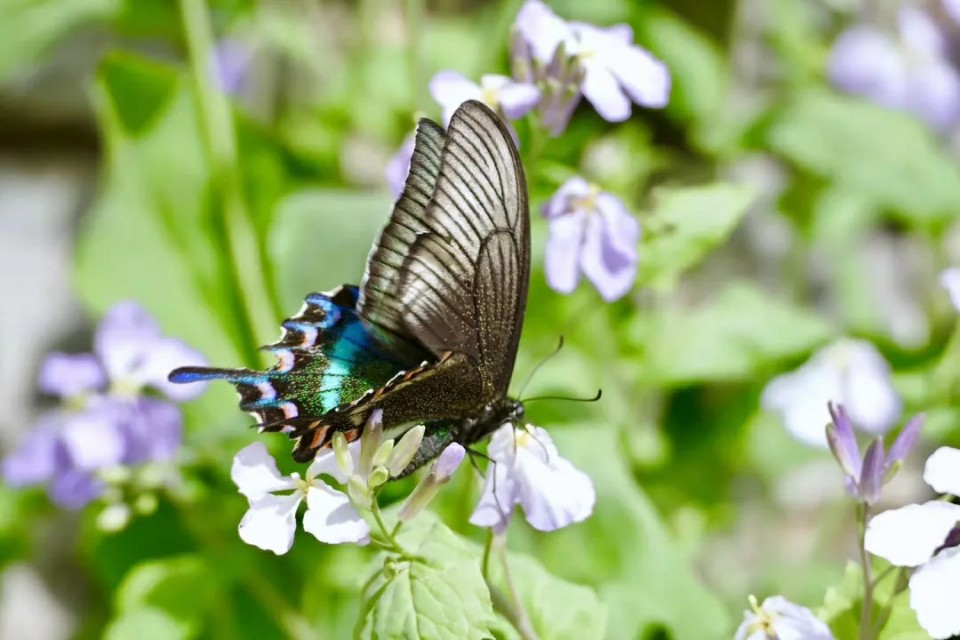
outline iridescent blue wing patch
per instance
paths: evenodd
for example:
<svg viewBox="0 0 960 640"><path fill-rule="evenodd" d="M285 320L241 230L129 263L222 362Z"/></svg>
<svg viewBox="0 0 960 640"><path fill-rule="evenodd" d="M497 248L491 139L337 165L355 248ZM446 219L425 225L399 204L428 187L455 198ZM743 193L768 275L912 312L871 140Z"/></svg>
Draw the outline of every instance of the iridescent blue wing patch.
<svg viewBox="0 0 960 640"><path fill-rule="evenodd" d="M289 433L294 438L306 431L323 416L383 386L405 368L403 363L383 348L358 317L356 309L358 289L351 285L344 285L331 292L309 294L298 314L284 321L282 337L277 343L264 347L277 357L277 365L266 371L192 367L178 369L169 376L172 381L182 383L220 379L234 384L240 396L240 408L255 416L262 431ZM321 449L328 444L333 434L331 430L317 443Z"/></svg>

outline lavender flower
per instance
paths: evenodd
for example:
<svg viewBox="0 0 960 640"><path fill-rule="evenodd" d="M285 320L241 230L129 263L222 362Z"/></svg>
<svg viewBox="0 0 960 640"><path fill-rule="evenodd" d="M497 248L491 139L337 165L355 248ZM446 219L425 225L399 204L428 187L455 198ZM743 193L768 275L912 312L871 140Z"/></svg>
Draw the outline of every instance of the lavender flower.
<svg viewBox="0 0 960 640"><path fill-rule="evenodd" d="M808 609L790 602L781 596L767 597L760 606L752 595L750 599L751 609L744 612L744 619L734 636L734 640L833 640L833 636L828 626Z"/></svg>
<svg viewBox="0 0 960 640"><path fill-rule="evenodd" d="M650 108L658 108L667 105L670 89L670 77L665 65L645 50L634 44L632 28L624 24L603 28L579 22L566 22L553 13L541 0L527 0L517 17L515 27L527 46L515 41L513 45L514 69L524 77L536 78L545 95L542 111L546 125L555 135L564 127L581 91L604 119L614 123L626 120L631 115L631 102ZM570 92L571 79L579 79L579 92Z"/></svg>
<svg viewBox="0 0 960 640"><path fill-rule="evenodd" d="M214 76L223 92L232 96L237 96L244 90L250 77L250 71L254 56L254 49L239 40L227 38L217 43L212 54L211 66Z"/></svg>
<svg viewBox="0 0 960 640"><path fill-rule="evenodd" d="M826 410L828 403L842 404L851 417L854 425L873 435L882 435L893 426L901 414L902 402L893 386L890 366L872 343L860 340L842 339L822 348L798 369L781 375L769 382L763 391L761 402L764 408L777 413L792 436L810 446L827 447L823 426L830 418Z"/></svg>
<svg viewBox="0 0 960 640"><path fill-rule="evenodd" d="M431 95L441 106L444 126L448 126L453 114L462 103L471 99L483 101L504 119L515 120L522 117L535 107L539 99L539 90L532 84L514 81L510 77L495 75L483 75L479 85L454 71L441 71L434 75L429 84Z"/></svg>
<svg viewBox="0 0 960 640"><path fill-rule="evenodd" d="M493 462L492 469L488 471L481 500L469 519L472 524L483 527L492 527L497 533L505 530L510 521L514 505L522 505L527 521L539 531L552 531L582 521L591 515L595 501L595 490L589 477L560 455L547 432L543 428L528 426L515 430L511 424L505 424L493 434L487 453Z"/></svg>
<svg viewBox="0 0 960 640"><path fill-rule="evenodd" d="M916 7L904 6L898 13L898 32L895 36L871 26L856 26L843 33L836 41L829 62L829 74L832 82L845 92L863 97L883 106L911 113L939 132L948 130L960 121L960 77L950 62L948 40L930 15Z"/></svg>
<svg viewBox="0 0 960 640"><path fill-rule="evenodd" d="M570 293L578 286L581 272L591 281L606 301L614 301L625 295L632 287L637 271L637 246L641 233L640 224L631 215L621 200L589 184L583 178L575 177L567 181L543 208L543 214L550 222L545 262L547 279L552 288L562 293Z"/></svg>
<svg viewBox="0 0 960 640"><path fill-rule="evenodd" d="M866 530L865 547L870 553L883 557L895 566L916 568L909 580L911 608L916 612L918 622L931 637L940 640L960 634L960 610L956 606L956 595L960 590L960 505L940 500L934 500L884 512L871 519ZM935 491L956 496L960 495L960 450L942 446L926 462L924 479Z"/></svg>
<svg viewBox="0 0 960 640"><path fill-rule="evenodd" d="M111 468L172 460L179 448L182 435L182 417L176 405L159 397L143 395L144 388L151 387L161 392L171 400L184 401L202 392L202 388L180 388L168 382L165 376L176 365L205 364L202 356L177 340L163 336L156 322L138 305L128 302L116 304L107 314L95 334L93 354L51 354L42 366L39 379L41 390L64 399L63 407L44 415L18 448L0 464L0 472L7 484L20 487L47 483L51 500L64 507L73 509L82 507L102 494L106 487L101 473Z"/></svg>
<svg viewBox="0 0 960 640"><path fill-rule="evenodd" d="M875 504L880 497L880 489L896 475L913 446L923 426L924 416L921 414L913 417L894 442L889 453L884 454L882 437L874 438L861 461L860 451L850 418L842 405L836 406L832 404L828 407L833 421L827 425L827 441L833 454L847 478L847 490L852 496L869 505Z"/></svg>
<svg viewBox="0 0 960 640"><path fill-rule="evenodd" d="M952 267L946 269L940 274L939 281L942 287L946 290L951 302L956 310L960 312L960 267Z"/></svg>

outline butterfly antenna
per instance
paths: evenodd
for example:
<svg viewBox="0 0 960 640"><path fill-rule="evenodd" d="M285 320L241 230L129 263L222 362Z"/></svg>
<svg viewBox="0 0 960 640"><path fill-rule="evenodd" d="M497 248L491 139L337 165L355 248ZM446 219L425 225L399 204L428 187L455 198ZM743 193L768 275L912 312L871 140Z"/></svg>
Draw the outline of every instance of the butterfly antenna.
<svg viewBox="0 0 960 640"><path fill-rule="evenodd" d="M564 345L564 339L561 334L557 347L549 354L540 361L531 371L521 388L519 395L522 398L524 391L532 380L534 376L540 369L543 365L560 352Z"/></svg>
<svg viewBox="0 0 960 640"><path fill-rule="evenodd" d="M581 398L561 396L542 396L530 398L523 400L524 404L534 401L547 400L568 401L573 402L585 402L589 403L599 401L602 395L602 389L599 389L596 395L590 398Z"/></svg>

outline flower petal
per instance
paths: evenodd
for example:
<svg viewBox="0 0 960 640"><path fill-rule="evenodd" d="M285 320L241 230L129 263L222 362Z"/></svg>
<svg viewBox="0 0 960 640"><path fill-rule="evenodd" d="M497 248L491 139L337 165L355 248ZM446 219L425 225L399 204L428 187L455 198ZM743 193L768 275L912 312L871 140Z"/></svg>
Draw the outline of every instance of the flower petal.
<svg viewBox="0 0 960 640"><path fill-rule="evenodd" d="M59 442L58 438L65 415L59 411L43 415L35 426L25 435L19 446L0 463L0 474L6 484L12 487L25 487L49 481L58 470L60 459L64 456L58 456Z"/></svg>
<svg viewBox="0 0 960 640"><path fill-rule="evenodd" d="M939 493L949 494L960 497L960 450L950 447L941 447L930 456L926 463L924 474L924 480Z"/></svg>
<svg viewBox="0 0 960 640"><path fill-rule="evenodd" d="M910 420L897 437L888 453L885 463L885 467L888 471L895 465L900 465L906 458L912 449L925 421L925 414L918 414Z"/></svg>
<svg viewBox="0 0 960 640"><path fill-rule="evenodd" d="M540 0L527 0L518 14L515 23L516 27L524 37L530 46L533 54L539 61L545 64L549 63L558 44L570 36L570 29L567 23L556 15L547 5Z"/></svg>
<svg viewBox="0 0 960 640"><path fill-rule="evenodd" d="M608 230L604 217L595 213L586 215L583 246L580 256L580 265L585 275L594 285L606 302L616 301L630 291L636 278L637 266L637 256L635 246L631 253L623 253L610 237L613 230Z"/></svg>
<svg viewBox="0 0 960 640"><path fill-rule="evenodd" d="M412 133L405 137L403 142L395 155L391 157L385 169L385 177L390 190L394 197L398 197L402 194L409 171L415 144L415 134Z"/></svg>
<svg viewBox="0 0 960 640"><path fill-rule="evenodd" d="M96 356L88 353L76 354L61 353L57 352L47 356L41 368L39 379L39 386L42 391L49 394L65 397L101 390L107 385L106 375Z"/></svg>
<svg viewBox="0 0 960 640"><path fill-rule="evenodd" d="M588 59L583 62L585 74L582 86L582 92L602 117L609 122L621 122L627 120L631 113L630 99L623 93L614 75L605 67L594 59Z"/></svg>
<svg viewBox="0 0 960 640"><path fill-rule="evenodd" d="M808 609L790 602L781 596L773 596L765 599L760 608L771 616L773 620L772 629L778 640L833 640L832 634L828 626ZM766 639L766 633L761 638Z"/></svg>
<svg viewBox="0 0 960 640"><path fill-rule="evenodd" d="M952 548L942 552L915 571L910 580L910 603L917 615L917 620L927 633L934 639L941 640L960 634L960 610L957 606L957 595L960 591L960 548Z"/></svg>
<svg viewBox="0 0 960 640"><path fill-rule="evenodd" d="M124 407L105 404L98 407L73 415L64 423L60 438L66 452L74 466L82 470L91 471L118 465L123 462L127 446L127 439L120 422L123 417Z"/></svg>
<svg viewBox="0 0 960 640"><path fill-rule="evenodd" d="M960 506L940 501L932 501L922 504L915 504L881 513L871 519L866 532L865 547L870 553L884 558L896 566L915 567L927 562L935 552L943 543L960 518Z"/></svg>
<svg viewBox="0 0 960 640"><path fill-rule="evenodd" d="M100 359L110 380L122 380L127 378L130 373L140 362L154 341L162 337L159 325L145 309L135 302L127 301L115 304L106 314L98 327L94 337L94 351Z"/></svg>
<svg viewBox="0 0 960 640"><path fill-rule="evenodd" d="M297 509L304 496L300 490L288 495L279 495L267 494L250 502L250 507L239 524L238 531L242 540L246 543L279 555L286 553L292 547L296 526L295 518Z"/></svg>
<svg viewBox="0 0 960 640"><path fill-rule="evenodd" d="M876 437L866 451L863 462L861 475L858 484L860 498L869 505L875 504L879 498L884 478L884 469L885 455L882 437Z"/></svg>
<svg viewBox="0 0 960 640"><path fill-rule="evenodd" d="M173 369L183 366L206 366L208 362L204 356L181 341L173 338L158 338L143 345L140 359L128 374L129 379L145 386L151 386L176 402L183 402L199 396L206 388L206 384L178 384L168 381L168 375Z"/></svg>
<svg viewBox="0 0 960 640"><path fill-rule="evenodd" d="M828 407L832 420L827 429L827 439L831 450L847 477L859 482L862 469L862 462L859 449L853 429L853 426L843 406L829 403Z"/></svg>
<svg viewBox="0 0 960 640"><path fill-rule="evenodd" d="M464 447L458 443L454 442L447 446L441 453L433 467L432 473L436 482L443 483L449 480L461 464L465 456L466 451Z"/></svg>
<svg viewBox="0 0 960 640"><path fill-rule="evenodd" d="M555 291L566 294L572 293L578 285L580 277L580 255L585 224L585 214L577 212L551 219L549 225L549 233L545 251L545 272L548 284Z"/></svg>
<svg viewBox="0 0 960 640"><path fill-rule="evenodd" d="M898 421L902 411L902 403L893 385L890 367L878 350L869 342L861 340L842 340L832 346L826 357L834 361L834 365L840 368L842 379L842 401L854 424L869 433L876 435L884 434Z"/></svg>
<svg viewBox="0 0 960 640"><path fill-rule="evenodd" d="M616 78L620 86L633 101L642 106L653 108L665 107L669 100L671 79L666 66L647 51L633 44L631 40L624 40L625 31L612 29L604 30L588 25L581 25L579 30L584 48L594 51L601 64Z"/></svg>
<svg viewBox="0 0 960 640"><path fill-rule="evenodd" d="M483 527L493 527L495 532L503 531L509 523L513 509L519 500L519 490L514 473L516 446L513 425L505 424L494 433L488 447L488 455L492 461L487 472L481 499L470 517L471 524Z"/></svg>
<svg viewBox="0 0 960 640"><path fill-rule="evenodd" d="M127 446L123 460L123 464L136 464L155 461L169 461L175 458L182 443L182 414L176 405L155 397L141 396L128 406L128 410L122 420L122 425L127 441Z"/></svg>
<svg viewBox="0 0 960 640"><path fill-rule="evenodd" d="M543 206L542 214L545 218L550 219L556 218L574 211L572 204L575 198L588 196L591 192L590 184L585 180L577 175L568 179L555 193L547 203Z"/></svg>
<svg viewBox="0 0 960 640"><path fill-rule="evenodd" d="M903 108L906 97L907 68L898 44L890 36L871 27L855 27L845 32L835 41L829 60L829 75L832 83L845 92L867 98L877 104L893 108Z"/></svg>
<svg viewBox="0 0 960 640"><path fill-rule="evenodd" d="M471 99L482 100L483 92L479 85L471 81L461 74L454 71L440 71L434 75L429 84L429 90L434 99L442 107L444 127L448 126L453 114L462 103Z"/></svg>
<svg viewBox="0 0 960 640"><path fill-rule="evenodd" d="M952 267L945 270L940 274L939 279L941 286L945 288L955 309L960 312L960 267ZM958 0L958 6L960 6L960 0Z"/></svg>
<svg viewBox="0 0 960 640"><path fill-rule="evenodd" d="M538 104L540 97L540 91L534 84L509 81L503 84L497 92L498 104L503 113L508 119L515 120L524 116L532 110Z"/></svg>
<svg viewBox="0 0 960 640"><path fill-rule="evenodd" d="M538 428L532 428L526 443L520 446L517 456L517 475L520 492L520 503L530 525L541 531L552 531L582 521L591 515L595 500L595 491L589 476L573 466L569 461L559 455L545 430Z"/></svg>
<svg viewBox="0 0 960 640"><path fill-rule="evenodd" d="M244 448L235 455L231 470L231 479L238 487L240 493L252 501L260 500L271 492L293 489L296 485L292 478L281 475L274 459L267 450L264 444L260 442L255 442Z"/></svg>
<svg viewBox="0 0 960 640"><path fill-rule="evenodd" d="M307 493L307 510L303 519L303 528L320 541L330 544L350 543L367 544L369 540L370 527L353 506L346 495L332 489L326 485L319 483L311 486Z"/></svg>
<svg viewBox="0 0 960 640"><path fill-rule="evenodd" d="M81 509L99 497L105 489L103 482L90 472L77 469L69 469L58 473L54 476L48 489L48 494L54 503L66 509L75 510Z"/></svg>

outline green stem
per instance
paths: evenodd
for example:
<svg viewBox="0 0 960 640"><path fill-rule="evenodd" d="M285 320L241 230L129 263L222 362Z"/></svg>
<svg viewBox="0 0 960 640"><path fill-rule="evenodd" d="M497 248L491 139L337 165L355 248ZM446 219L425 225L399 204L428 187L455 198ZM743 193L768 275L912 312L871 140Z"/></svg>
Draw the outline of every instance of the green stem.
<svg viewBox="0 0 960 640"><path fill-rule="evenodd" d="M873 640L875 636L872 623L874 592L874 583L872 575L872 568L868 553L865 548L865 539L866 527L869 516L869 506L862 502L858 509L858 543L863 579L863 600L861 614L859 636L859 640Z"/></svg>
<svg viewBox="0 0 960 640"><path fill-rule="evenodd" d="M945 348L938 364L931 373L930 386L930 394L932 399L937 402L946 403L950 401L960 386L960 323L958 323Z"/></svg>
<svg viewBox="0 0 960 640"><path fill-rule="evenodd" d="M491 529L485 545L481 568L483 576L489 590L494 610L505 617L524 640L540 640L526 611L522 604L512 579L507 556L505 535L495 535ZM489 562L491 553L495 550L500 559L503 581L507 588L507 595L493 584L489 576Z"/></svg>
<svg viewBox="0 0 960 640"><path fill-rule="evenodd" d="M205 0L180 0L180 9L185 32L196 98L196 105L215 192L222 206L223 222L227 237L227 249L237 282L238 294L245 311L245 320L251 341L249 353L254 354L257 347L275 332L276 317L280 315L272 298L266 280L266 271L256 231L245 201L239 167L232 113L226 97L215 85L209 69L213 48L212 28Z"/></svg>
<svg viewBox="0 0 960 640"><path fill-rule="evenodd" d="M397 535L401 529L402 522L398 521L396 525L392 529L388 528L384 520L378 503L375 496L371 506L371 512L381 533L394 552L403 558L410 561L415 561L419 559L416 555L409 552L401 545L397 539Z"/></svg>

